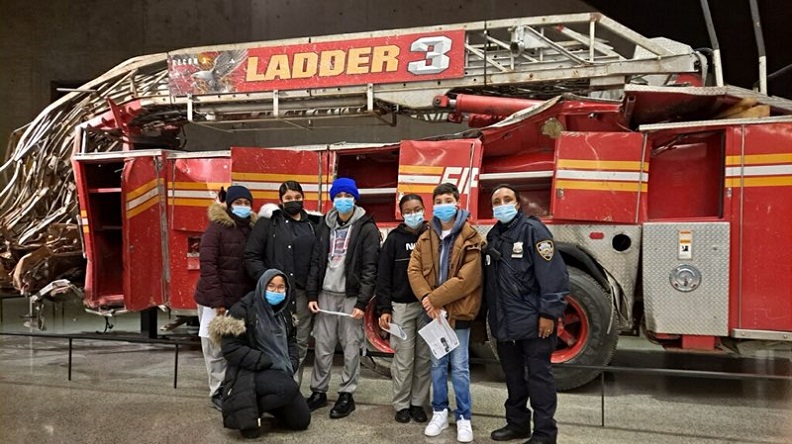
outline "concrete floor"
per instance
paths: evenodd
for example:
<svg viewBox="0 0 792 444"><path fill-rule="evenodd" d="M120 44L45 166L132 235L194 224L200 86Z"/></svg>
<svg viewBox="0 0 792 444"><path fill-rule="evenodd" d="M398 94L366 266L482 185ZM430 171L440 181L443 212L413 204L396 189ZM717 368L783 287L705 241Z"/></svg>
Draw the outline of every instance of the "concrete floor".
<svg viewBox="0 0 792 444"><path fill-rule="evenodd" d="M40 339L0 336L0 443L214 443L243 441L235 431L223 429L219 413L209 407L205 372L201 355L197 348L180 352L178 389L172 389L174 348L98 341L75 341L72 382L67 381L67 341L60 339ZM562 443L792 443L792 383L723 381L616 374L608 376L606 384L606 427L600 427L599 384L560 394L557 416ZM366 369L356 397L357 411L341 421L328 419L329 407L315 412L310 430L300 433L288 433L275 428L259 439L270 443L411 443L448 444L456 442L453 427L439 438L424 438L421 424L395 424L390 403L390 381ZM790 362L778 359L750 360L718 356L683 355L645 350L641 342L623 341L615 361L620 364L643 365L669 364L691 368L758 370L790 374ZM473 366L473 425L476 442L489 442L489 432L501 426L505 386L489 377L482 366ZM66 320L52 319L49 332L56 330L85 331L101 330L104 322L67 309ZM19 301L7 301L3 331L23 330L17 311L23 309ZM119 322L115 328L138 326L134 316ZM337 387L338 372L334 372L333 387ZM264 420L266 429L273 428L270 420Z"/></svg>

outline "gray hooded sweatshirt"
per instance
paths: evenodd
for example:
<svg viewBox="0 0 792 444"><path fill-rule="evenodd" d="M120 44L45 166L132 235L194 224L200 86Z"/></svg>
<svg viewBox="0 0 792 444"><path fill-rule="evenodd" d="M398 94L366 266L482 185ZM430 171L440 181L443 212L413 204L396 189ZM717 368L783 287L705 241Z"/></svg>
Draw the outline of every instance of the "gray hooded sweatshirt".
<svg viewBox="0 0 792 444"><path fill-rule="evenodd" d="M325 218L325 222L330 229L330 248L328 254L327 268L322 286L322 290L327 292L339 294L344 294L346 289L345 261L352 233L352 227L354 222L362 218L367 212L362 208L355 205L352 216L342 227L338 221L338 211L334 208L329 211Z"/></svg>
<svg viewBox="0 0 792 444"><path fill-rule="evenodd" d="M290 285L285 274L276 269L269 269L263 273L257 284L255 291L254 306L256 313L256 327L255 332L256 348L263 352L273 360L272 368L283 371L290 375L294 374L288 348L288 330L284 318L279 314L289 306ZM272 306L266 299L266 288L271 279L279 275L283 277L287 287L285 300L276 306Z"/></svg>

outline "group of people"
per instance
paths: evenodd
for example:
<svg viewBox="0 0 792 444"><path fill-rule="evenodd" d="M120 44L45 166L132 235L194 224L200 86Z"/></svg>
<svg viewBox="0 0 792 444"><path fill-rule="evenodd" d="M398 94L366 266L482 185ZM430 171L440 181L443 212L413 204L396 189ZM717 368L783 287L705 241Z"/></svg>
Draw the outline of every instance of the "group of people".
<svg viewBox="0 0 792 444"><path fill-rule="evenodd" d="M304 211L302 186L294 181L284 182L279 189L279 206L261 217L252 211L253 194L242 186L232 185L209 210L209 224L200 246L201 272L195 295L212 405L223 412L224 426L240 430L245 437L259 437L261 415L270 412L283 427L299 431L309 427L312 412L327 406L331 370L337 343L343 349L343 370L337 398L328 416L343 419L355 410L354 394L359 383L361 348L365 346L363 319L368 303L375 297L379 324L385 331L396 323L405 334L389 337L394 353L391 370L393 385L392 403L396 421L426 423L425 436L440 436L449 426L448 373L456 397L455 415L458 442L472 442L470 376L468 350L471 323L486 309L492 337L496 342L507 382L506 426L491 433L493 440L528 439L531 444L556 443L557 428L553 418L557 402L549 358L556 346L556 323L563 313L569 284L565 266L546 227L538 219L522 214L519 192L508 184L496 187L490 197L497 222L484 239L468 221L469 213L460 207L460 190L447 182L434 188L431 215L428 219L423 199L417 194L405 194L398 203L403 222L382 241L372 216L359 204L360 194L353 179L337 178L329 191L334 207L322 217ZM446 320L460 344L438 359L417 332L439 316ZM307 399L300 392L310 336L314 339L314 360Z"/></svg>

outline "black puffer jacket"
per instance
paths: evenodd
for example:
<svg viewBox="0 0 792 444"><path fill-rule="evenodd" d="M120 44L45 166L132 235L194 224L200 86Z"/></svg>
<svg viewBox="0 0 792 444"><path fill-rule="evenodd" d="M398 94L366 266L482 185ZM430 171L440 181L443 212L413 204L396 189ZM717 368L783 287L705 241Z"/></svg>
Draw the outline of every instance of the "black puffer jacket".
<svg viewBox="0 0 792 444"><path fill-rule="evenodd" d="M357 299L356 308L365 311L367 305L373 296L376 279L378 258L381 240L379 231L371 215L366 214L352 222L348 250L344 261L346 284L345 291L346 297L353 297ZM337 218L338 212L333 209L322 219L317 228L317 243L313 251L310 271L306 287L306 293L309 301L317 301L323 285L327 268L330 245L330 228L326 221L327 218Z"/></svg>
<svg viewBox="0 0 792 444"><path fill-rule="evenodd" d="M256 282L267 269L277 269L284 272L297 288L304 288L310 264L312 250L304 257L296 257L294 252L302 247L295 244L295 232L299 233L306 232L315 240L316 226L320 220L320 216L311 215L303 210L300 222L295 220L284 214L282 208L273 212L270 217L260 217L249 236L244 255L248 272ZM300 269L304 269L305 273L299 273Z"/></svg>
<svg viewBox="0 0 792 444"><path fill-rule="evenodd" d="M379 314L392 312L392 303L418 303L419 299L415 296L409 282L407 271L410 259L418 238L429 225L424 224L417 233L410 231L406 225L402 223L396 228L390 232L382 246L377 273L376 293L377 297L377 310Z"/></svg>
<svg viewBox="0 0 792 444"><path fill-rule="evenodd" d="M552 236L541 220L520 213L508 224L497 223L487 235L487 247L484 252L485 286L485 295L488 311L488 319L492 333L499 342L538 338L538 321L540 317L556 320L563 315L566 305L565 298L569 291L569 278L564 261L556 251Z"/></svg>
<svg viewBox="0 0 792 444"><path fill-rule="evenodd" d="M227 316L217 316L209 326L211 339L217 344L221 344L223 354L228 363L223 384L223 415L225 427L240 430L253 430L258 428L258 420L263 412L259 412L256 393L255 374L273 367L273 358L256 348L256 324L257 320L254 298L259 297L255 292L251 292L230 309ZM289 357L293 369L297 369L299 364L299 354L296 338L296 333L290 312L287 308L289 301L288 299L273 308L277 316L281 316L286 327Z"/></svg>
<svg viewBox="0 0 792 444"><path fill-rule="evenodd" d="M196 287L194 298L197 304L214 308L224 307L228 309L253 289L255 282L248 275L245 269L244 254L248 236L257 219L256 214L251 214L250 218L244 220L230 214L225 206L220 204L212 204L208 210L210 224L201 238L200 251L200 277Z"/></svg>

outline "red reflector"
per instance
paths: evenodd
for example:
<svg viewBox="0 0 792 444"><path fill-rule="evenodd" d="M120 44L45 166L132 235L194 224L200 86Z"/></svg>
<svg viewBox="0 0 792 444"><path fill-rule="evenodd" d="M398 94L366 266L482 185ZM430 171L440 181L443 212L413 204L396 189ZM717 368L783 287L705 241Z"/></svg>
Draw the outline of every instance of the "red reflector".
<svg viewBox="0 0 792 444"><path fill-rule="evenodd" d="M604 233L602 232L590 232L589 235L590 239L597 240L604 239Z"/></svg>

